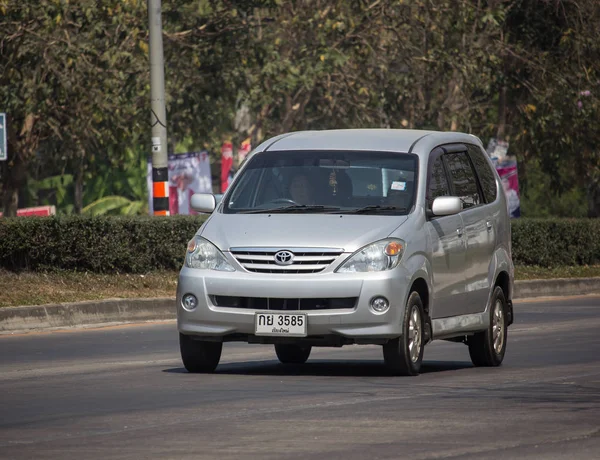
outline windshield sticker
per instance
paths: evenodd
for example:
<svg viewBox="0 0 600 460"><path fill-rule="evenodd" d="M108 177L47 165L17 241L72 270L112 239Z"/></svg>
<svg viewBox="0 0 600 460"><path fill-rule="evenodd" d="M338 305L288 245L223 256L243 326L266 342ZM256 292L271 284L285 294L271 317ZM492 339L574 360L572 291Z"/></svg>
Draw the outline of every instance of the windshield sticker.
<svg viewBox="0 0 600 460"><path fill-rule="evenodd" d="M391 185L391 190L405 191L406 189L406 182L400 181L393 181Z"/></svg>

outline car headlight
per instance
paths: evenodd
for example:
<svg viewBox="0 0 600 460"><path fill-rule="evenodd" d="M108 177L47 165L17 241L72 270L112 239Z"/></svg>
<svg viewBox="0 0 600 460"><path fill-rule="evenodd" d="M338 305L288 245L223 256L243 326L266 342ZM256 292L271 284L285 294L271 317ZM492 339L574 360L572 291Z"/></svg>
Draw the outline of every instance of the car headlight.
<svg viewBox="0 0 600 460"><path fill-rule="evenodd" d="M200 269L207 269L220 271L233 272L235 270L229 263L221 251L216 246L205 239L198 236L195 236L188 244L185 262L186 267Z"/></svg>
<svg viewBox="0 0 600 460"><path fill-rule="evenodd" d="M405 242L398 239L386 239L371 244L361 249L348 258L336 271L340 273L365 272L376 272L393 269L397 266L401 259L405 248Z"/></svg>

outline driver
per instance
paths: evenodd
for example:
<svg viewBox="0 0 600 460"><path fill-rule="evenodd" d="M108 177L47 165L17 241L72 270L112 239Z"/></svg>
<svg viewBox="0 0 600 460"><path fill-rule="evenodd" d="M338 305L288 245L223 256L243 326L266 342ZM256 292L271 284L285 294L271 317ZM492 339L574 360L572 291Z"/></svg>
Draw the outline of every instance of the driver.
<svg viewBox="0 0 600 460"><path fill-rule="evenodd" d="M310 181L305 173L297 173L292 179L289 186L289 192L291 199L295 202L300 205L310 205L315 204L312 195Z"/></svg>

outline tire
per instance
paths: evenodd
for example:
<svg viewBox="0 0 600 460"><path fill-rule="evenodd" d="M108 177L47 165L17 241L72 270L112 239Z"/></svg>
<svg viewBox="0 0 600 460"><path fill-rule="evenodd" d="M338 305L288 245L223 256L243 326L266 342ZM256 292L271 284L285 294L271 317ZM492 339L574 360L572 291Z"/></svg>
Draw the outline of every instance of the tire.
<svg viewBox="0 0 600 460"><path fill-rule="evenodd" d="M310 355L312 348L311 346L303 346L291 344L274 344L276 354L280 362L286 364L301 364L305 363L308 359Z"/></svg>
<svg viewBox="0 0 600 460"><path fill-rule="evenodd" d="M179 337L181 357L186 370L191 373L210 373L214 372L218 365L220 360L222 349L222 342L211 342L194 339L190 336L179 333Z"/></svg>
<svg viewBox="0 0 600 460"><path fill-rule="evenodd" d="M507 304L504 293L500 287L496 286L493 292L490 310L489 309L490 323L486 330L475 334L467 338L467 343L471 360L474 366L479 367L493 367L500 366L503 360L505 354L507 342Z"/></svg>
<svg viewBox="0 0 600 460"><path fill-rule="evenodd" d="M403 332L401 337L391 340L383 346L384 361L388 369L393 375L404 376L415 376L419 374L422 362L425 343L424 336L425 326L425 318L422 300L417 292L412 292L409 296L405 310L403 321Z"/></svg>

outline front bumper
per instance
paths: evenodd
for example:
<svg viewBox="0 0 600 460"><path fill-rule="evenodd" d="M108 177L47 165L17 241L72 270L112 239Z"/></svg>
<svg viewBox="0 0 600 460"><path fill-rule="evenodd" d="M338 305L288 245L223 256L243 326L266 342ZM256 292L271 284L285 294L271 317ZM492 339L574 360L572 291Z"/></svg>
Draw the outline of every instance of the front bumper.
<svg viewBox="0 0 600 460"><path fill-rule="evenodd" d="M410 277L401 265L392 270L375 273L360 273L346 274L332 273L308 275L282 274L261 274L238 271L234 272L221 272L183 267L180 273L177 292L177 322L179 331L183 334L201 336L207 339L225 339L229 336L253 336L255 331L255 313L261 309L218 307L210 300L216 296L237 296L242 297L300 299L305 298L340 298L357 297L356 307L349 309L307 310L307 337L339 336L366 343L370 339L386 339L398 337L403 333L401 325L409 287ZM384 295L390 302L390 308L383 314L374 313L370 307L371 298ZM182 307L182 296L189 293L194 294L198 300L198 305L192 312Z"/></svg>

